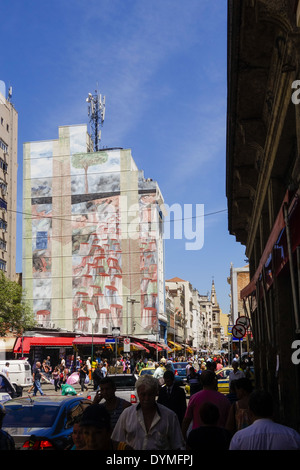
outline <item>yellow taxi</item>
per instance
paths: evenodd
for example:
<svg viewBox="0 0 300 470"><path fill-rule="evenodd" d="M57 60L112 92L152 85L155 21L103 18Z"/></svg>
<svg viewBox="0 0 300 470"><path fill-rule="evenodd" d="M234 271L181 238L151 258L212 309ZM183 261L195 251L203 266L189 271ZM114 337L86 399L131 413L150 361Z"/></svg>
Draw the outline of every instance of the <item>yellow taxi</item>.
<svg viewBox="0 0 300 470"><path fill-rule="evenodd" d="M142 368L139 373L138 376L141 376L147 374L153 375L155 370L157 369L154 367L148 367L146 368Z"/></svg>
<svg viewBox="0 0 300 470"><path fill-rule="evenodd" d="M229 392L229 376L230 372L234 369L231 367L225 367L215 372L217 376L218 380L218 391L223 394L228 394ZM189 396L190 392L190 388L189 384L186 384L185 389L186 392Z"/></svg>
<svg viewBox="0 0 300 470"><path fill-rule="evenodd" d="M218 391L223 394L229 394L229 376L230 372L234 369L231 367L223 367L223 368L217 371L216 372L217 377L218 381Z"/></svg>
<svg viewBox="0 0 300 470"><path fill-rule="evenodd" d="M225 394L229 394L229 376L230 372L234 369L230 366L227 366L215 372L218 380L218 386L217 390L221 393L227 395ZM255 385L255 380L254 371L253 367L250 367L248 372L253 388ZM188 383L185 387L186 394L190 394L190 388Z"/></svg>

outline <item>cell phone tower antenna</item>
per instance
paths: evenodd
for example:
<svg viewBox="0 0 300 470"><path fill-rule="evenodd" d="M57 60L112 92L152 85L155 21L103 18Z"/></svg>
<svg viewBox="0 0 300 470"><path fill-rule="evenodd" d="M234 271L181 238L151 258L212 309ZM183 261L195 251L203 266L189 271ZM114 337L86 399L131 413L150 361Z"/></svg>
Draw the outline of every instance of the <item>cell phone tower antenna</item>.
<svg viewBox="0 0 300 470"><path fill-rule="evenodd" d="M100 129L103 125L104 120L105 116L105 96L100 95L96 89L94 95L88 92L88 97L85 99L88 104L88 114L90 122L91 130L91 136L94 148L94 152L100 150L101 131Z"/></svg>

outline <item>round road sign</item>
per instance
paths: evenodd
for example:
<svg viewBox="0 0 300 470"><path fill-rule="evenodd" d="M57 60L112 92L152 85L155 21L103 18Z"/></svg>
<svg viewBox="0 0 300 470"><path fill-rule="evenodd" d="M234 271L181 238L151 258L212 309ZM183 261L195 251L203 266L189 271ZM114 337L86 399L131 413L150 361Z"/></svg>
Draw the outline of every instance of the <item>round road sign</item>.
<svg viewBox="0 0 300 470"><path fill-rule="evenodd" d="M240 316L236 321L236 325L243 325L246 329L250 326L250 322L248 317L244 316Z"/></svg>
<svg viewBox="0 0 300 470"><path fill-rule="evenodd" d="M239 324L235 324L232 329L232 334L235 338L239 339L243 338L246 333L246 329L243 325Z"/></svg>

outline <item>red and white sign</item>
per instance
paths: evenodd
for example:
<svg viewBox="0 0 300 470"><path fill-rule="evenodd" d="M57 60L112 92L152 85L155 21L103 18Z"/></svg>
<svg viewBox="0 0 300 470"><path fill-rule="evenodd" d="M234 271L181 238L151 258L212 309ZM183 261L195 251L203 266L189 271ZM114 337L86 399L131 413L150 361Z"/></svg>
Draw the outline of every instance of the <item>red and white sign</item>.
<svg viewBox="0 0 300 470"><path fill-rule="evenodd" d="M250 321L248 317L244 316L240 316L236 321L236 325L243 325L246 329L249 328L250 324Z"/></svg>
<svg viewBox="0 0 300 470"><path fill-rule="evenodd" d="M240 339L242 339L246 333L246 329L244 325L240 324L235 324L232 329L232 334L235 338Z"/></svg>
<svg viewBox="0 0 300 470"><path fill-rule="evenodd" d="M124 352L130 352L130 338L124 338Z"/></svg>

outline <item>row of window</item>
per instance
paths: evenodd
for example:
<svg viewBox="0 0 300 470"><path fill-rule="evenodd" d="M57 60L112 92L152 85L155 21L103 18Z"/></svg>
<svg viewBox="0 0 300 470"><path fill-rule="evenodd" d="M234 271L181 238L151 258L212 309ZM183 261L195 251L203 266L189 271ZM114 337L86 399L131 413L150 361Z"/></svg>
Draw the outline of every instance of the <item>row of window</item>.
<svg viewBox="0 0 300 470"><path fill-rule="evenodd" d="M1 119L1 125L4 126L4 120L2 116ZM9 124L6 124L6 129L8 133L9 131Z"/></svg>
<svg viewBox="0 0 300 470"><path fill-rule="evenodd" d="M5 172L7 172L8 164L3 160L5 159L0 158L0 168ZM6 193L7 191L7 184L2 180L0 180L0 189L2 193ZM8 146L1 138L0 141L0 149L2 149L6 154L8 151ZM1 229L5 231L7 230L7 222L4 220L0 218L0 231ZM7 203L4 199L0 198L0 209L8 210L7 209ZM0 250L6 251L7 245L6 241L1 239L0 240ZM0 270L4 272L6 272L6 263L4 260L0 259ZM1 119L1 125L4 125L4 122L2 116ZM8 132L9 130L9 126L7 123L6 128Z"/></svg>

